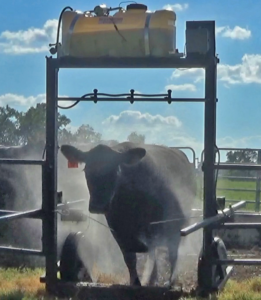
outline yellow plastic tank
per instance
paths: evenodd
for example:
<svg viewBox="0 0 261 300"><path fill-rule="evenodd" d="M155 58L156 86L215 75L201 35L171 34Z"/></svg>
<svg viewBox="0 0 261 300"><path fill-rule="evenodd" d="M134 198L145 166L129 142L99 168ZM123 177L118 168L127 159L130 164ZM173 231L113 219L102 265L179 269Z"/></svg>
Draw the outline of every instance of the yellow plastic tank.
<svg viewBox="0 0 261 300"><path fill-rule="evenodd" d="M147 5L137 4L129 4L126 10L120 10L111 16L94 16L90 13L85 13L74 11L65 11L62 18L62 44L58 52L58 57L66 56L79 57L144 57L148 56L163 57L169 56L169 54L175 52L176 46L176 15L174 11L164 10L158 10L154 12L147 12Z"/></svg>

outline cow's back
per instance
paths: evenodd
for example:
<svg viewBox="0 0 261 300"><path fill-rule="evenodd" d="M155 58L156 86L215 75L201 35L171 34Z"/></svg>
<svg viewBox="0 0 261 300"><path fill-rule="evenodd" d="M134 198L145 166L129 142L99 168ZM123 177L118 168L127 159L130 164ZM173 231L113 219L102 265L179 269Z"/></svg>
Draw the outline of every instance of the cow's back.
<svg viewBox="0 0 261 300"><path fill-rule="evenodd" d="M140 213L143 217L155 219L156 218L164 219L173 217L174 215L182 217L184 213L192 208L196 192L193 169L186 156L183 152L177 149L172 149L164 146L154 145L141 145L125 142L112 147L118 151L123 152L131 148L142 147L146 149L146 155L140 162L133 166L122 166L122 184L127 187L129 200L135 202L137 209L145 211ZM152 211L155 207L156 216Z"/></svg>

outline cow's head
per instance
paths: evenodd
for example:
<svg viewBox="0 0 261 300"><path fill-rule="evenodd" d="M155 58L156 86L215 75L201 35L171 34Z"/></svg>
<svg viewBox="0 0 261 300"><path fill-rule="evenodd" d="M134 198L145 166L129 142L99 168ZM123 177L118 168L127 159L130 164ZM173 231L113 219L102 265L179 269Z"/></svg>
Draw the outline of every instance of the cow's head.
<svg viewBox="0 0 261 300"><path fill-rule="evenodd" d="M138 163L146 154L146 150L142 148L135 148L127 150L124 152L118 152L105 145L99 145L89 151L84 152L70 145L61 145L61 151L63 154L69 161L74 162L85 163L85 168L84 168L86 180L90 195L89 210L92 213L103 214L109 209L109 205L115 194L116 187L119 174L119 168L121 164L125 164L130 165Z"/></svg>

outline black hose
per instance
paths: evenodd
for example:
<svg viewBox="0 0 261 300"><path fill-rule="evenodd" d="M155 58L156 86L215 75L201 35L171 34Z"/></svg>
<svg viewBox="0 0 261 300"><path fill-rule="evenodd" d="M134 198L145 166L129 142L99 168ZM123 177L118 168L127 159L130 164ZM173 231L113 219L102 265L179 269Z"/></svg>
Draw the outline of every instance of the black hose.
<svg viewBox="0 0 261 300"><path fill-rule="evenodd" d="M50 49L51 54L53 54L57 53L57 49L59 42L60 27L62 18L64 12L69 9L70 11L74 11L73 10L70 6L66 6L62 11L60 14L58 24L57 32L56 43L54 44L49 44L49 46L51 46L55 45L55 47Z"/></svg>

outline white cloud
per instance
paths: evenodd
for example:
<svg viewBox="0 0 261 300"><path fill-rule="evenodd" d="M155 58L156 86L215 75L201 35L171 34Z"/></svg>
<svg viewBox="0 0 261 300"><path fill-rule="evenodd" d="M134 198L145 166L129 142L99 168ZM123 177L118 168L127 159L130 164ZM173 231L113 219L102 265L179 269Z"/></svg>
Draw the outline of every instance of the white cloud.
<svg viewBox="0 0 261 300"><path fill-rule="evenodd" d="M217 71L218 80L230 85L239 84L246 84L257 83L261 84L261 55L255 54L245 54L242 58L241 63L233 65L223 64L218 64ZM196 84L204 79L204 69L186 69L184 70L175 70L172 74L171 79L183 79L190 80Z"/></svg>
<svg viewBox="0 0 261 300"><path fill-rule="evenodd" d="M183 84L179 85L172 84L165 86L166 91L167 90L178 91L189 91L193 92L196 91L196 86L193 84Z"/></svg>
<svg viewBox="0 0 261 300"><path fill-rule="evenodd" d="M138 123L138 126L149 126L147 127L155 126L159 126L163 125L172 126L179 128L182 124L179 119L174 116L170 116L166 117L163 116L158 114L154 116L148 113L141 113L140 111L136 111L126 110L127 111L122 111L118 116L116 115L112 115L105 120L103 122L104 125L115 125L119 126L124 125L128 126L132 124L133 122Z"/></svg>
<svg viewBox="0 0 261 300"><path fill-rule="evenodd" d="M188 9L189 5L187 3L181 4L177 3L175 4L168 4L163 6L163 9L169 10L177 12L178 11L183 11L187 9Z"/></svg>
<svg viewBox="0 0 261 300"><path fill-rule="evenodd" d="M192 80L195 84L203 79L204 79L204 70L202 69L177 69L172 73L171 78L171 79L186 78L186 80Z"/></svg>
<svg viewBox="0 0 261 300"><path fill-rule="evenodd" d="M52 20L47 20L42 28L36 28L32 27L26 30L12 31L5 31L0 34L0 52L8 54L23 54L34 53L47 52L49 49L48 44L56 42L57 26L58 21L54 19Z"/></svg>
<svg viewBox="0 0 261 300"><path fill-rule="evenodd" d="M218 68L218 74L219 80L223 81L230 84L238 84L245 83L243 84L257 83L261 84L261 55L249 54L245 54L242 59L242 60L241 64L233 65L235 66L227 65L223 65L221 64Z"/></svg>
<svg viewBox="0 0 261 300"><path fill-rule="evenodd" d="M23 95L8 93L6 94L0 95L0 106L3 106L8 105L11 107L16 107L16 106L24 108L28 108L37 104L37 103L41 103L46 102L46 95L44 94L39 94L35 96L30 96L26 97ZM74 101L59 101L59 105L67 107L68 106L74 103ZM60 94L60 97L68 97L66 96L61 96Z"/></svg>
<svg viewBox="0 0 261 300"><path fill-rule="evenodd" d="M217 144L219 148L260 148L261 138L261 136L260 135L257 135L253 136L249 136L243 137L236 139L230 136L227 136L220 138L217 139Z"/></svg>
<svg viewBox="0 0 261 300"><path fill-rule="evenodd" d="M245 28L239 27L241 26L236 26L232 29L228 26L224 26L222 27L217 27L216 29L216 33L217 35L221 35L223 37L242 40L249 39L251 36L251 30Z"/></svg>
<svg viewBox="0 0 261 300"><path fill-rule="evenodd" d="M8 105L11 107L16 106L29 107L35 105L36 103L40 103L45 101L45 94L40 94L36 96L30 96L26 97L22 95L7 93L8 94L0 95L0 105L3 106Z"/></svg>
<svg viewBox="0 0 261 300"><path fill-rule="evenodd" d="M102 134L105 139L115 139L119 141L126 141L127 137L131 132L135 131L140 134L144 134L146 137L146 142L151 143L162 144L172 146L183 146L185 142L187 145L187 139L189 139L183 131L182 122L175 116L165 116L158 114L153 115L147 112L143 113L139 111L125 110L127 111L123 111L117 115L112 115L105 119L102 123Z"/></svg>

